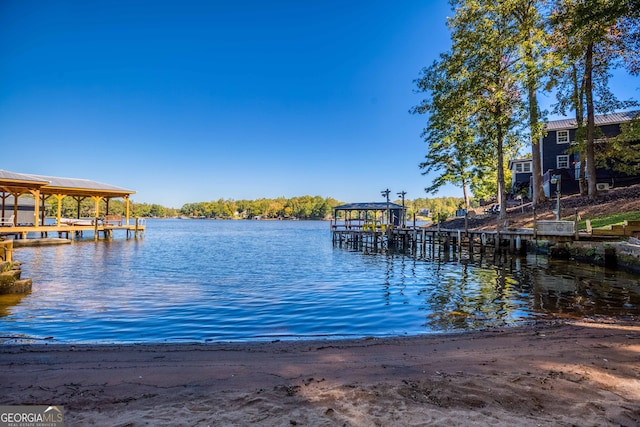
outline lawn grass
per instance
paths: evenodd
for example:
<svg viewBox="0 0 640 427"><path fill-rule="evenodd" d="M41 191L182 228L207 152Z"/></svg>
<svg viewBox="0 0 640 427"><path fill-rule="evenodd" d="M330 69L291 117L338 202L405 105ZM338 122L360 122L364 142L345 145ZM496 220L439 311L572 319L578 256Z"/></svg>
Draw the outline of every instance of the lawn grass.
<svg viewBox="0 0 640 427"><path fill-rule="evenodd" d="M590 218L591 222L591 226L594 228L598 228L616 224L621 224L627 220L640 220L640 211L631 211L629 212L625 212L619 213L604 217L594 218ZM586 218L579 221L579 229L586 229Z"/></svg>

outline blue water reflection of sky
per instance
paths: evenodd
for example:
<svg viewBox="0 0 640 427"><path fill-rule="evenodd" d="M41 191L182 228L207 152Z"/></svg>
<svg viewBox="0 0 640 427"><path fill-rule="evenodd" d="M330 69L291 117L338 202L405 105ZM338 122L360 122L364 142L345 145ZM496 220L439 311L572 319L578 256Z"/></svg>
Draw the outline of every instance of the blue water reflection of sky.
<svg viewBox="0 0 640 427"><path fill-rule="evenodd" d="M576 316L640 314L640 285L637 276L609 272L596 267L552 261L543 256L504 260L497 264L488 256L471 258L465 253L445 259L436 253L412 257L400 255L372 254L332 247L328 222L280 221L149 220L145 238L128 240L118 235L112 242L84 240L66 246L16 249L15 257L24 262L23 275L33 279L33 292L22 297L0 296L0 336L39 340L51 337L57 342L124 342L231 341L336 337L394 336L469 330L514 324L548 314Z"/></svg>

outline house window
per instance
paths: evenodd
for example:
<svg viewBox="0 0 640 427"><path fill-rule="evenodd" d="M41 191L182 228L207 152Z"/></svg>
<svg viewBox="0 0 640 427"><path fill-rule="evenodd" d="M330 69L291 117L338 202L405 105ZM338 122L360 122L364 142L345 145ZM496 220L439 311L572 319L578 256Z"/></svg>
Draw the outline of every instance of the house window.
<svg viewBox="0 0 640 427"><path fill-rule="evenodd" d="M557 168L560 169L568 169L569 167L569 155L558 155L557 158Z"/></svg>
<svg viewBox="0 0 640 427"><path fill-rule="evenodd" d="M557 138L557 144L565 144L569 143L569 131L567 130L560 130L556 132Z"/></svg>
<svg viewBox="0 0 640 427"><path fill-rule="evenodd" d="M523 163L516 163L515 166L515 172L518 173L531 173L531 162L525 162Z"/></svg>

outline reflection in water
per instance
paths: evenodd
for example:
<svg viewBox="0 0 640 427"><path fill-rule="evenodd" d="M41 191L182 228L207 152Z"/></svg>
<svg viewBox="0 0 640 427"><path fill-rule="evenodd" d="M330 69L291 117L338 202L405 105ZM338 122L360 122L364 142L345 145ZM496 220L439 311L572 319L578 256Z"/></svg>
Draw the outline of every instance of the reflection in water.
<svg viewBox="0 0 640 427"><path fill-rule="evenodd" d="M0 317L9 315L11 308L17 305L21 302L24 297L28 295L28 293L24 294L8 294L0 295Z"/></svg>
<svg viewBox="0 0 640 427"><path fill-rule="evenodd" d="M0 337L53 337L56 342L154 342L251 340L286 338L376 336L418 334L452 330L464 330L511 324L548 314L575 316L640 314L640 286L637 276L580 264L548 260L545 256L503 257L462 252L450 255L436 249L419 258L397 254L368 253L333 248L326 223L297 221L202 221L150 220L146 237L138 240L115 239L111 242L84 240L66 246L16 249L16 258L24 262L22 271L35 282L31 294L0 299Z"/></svg>
<svg viewBox="0 0 640 427"><path fill-rule="evenodd" d="M524 257L516 256L497 257L475 253L462 252L455 255L455 262L450 254L435 251L428 254L432 257L422 258L429 267L424 285L416 292L422 299L419 309L426 313L424 326L430 330L467 330L509 324L515 319L522 319L550 314L577 317L601 315L615 316L640 315L640 281L638 276L618 271L611 271L601 267L560 260L549 260L546 256L532 254ZM415 265L421 261L414 258L402 256L399 264L403 284L409 277L420 278ZM388 262L399 256L386 255L387 277L391 276L394 264ZM391 304L391 292L386 292L387 304ZM405 272L406 262L412 262L412 268ZM386 280L384 289L389 289L392 280Z"/></svg>

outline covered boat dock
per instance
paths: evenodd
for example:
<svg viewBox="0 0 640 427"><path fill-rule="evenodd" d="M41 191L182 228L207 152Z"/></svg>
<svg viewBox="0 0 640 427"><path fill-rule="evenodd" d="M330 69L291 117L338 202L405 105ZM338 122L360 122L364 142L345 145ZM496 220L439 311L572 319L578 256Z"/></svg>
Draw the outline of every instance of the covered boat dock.
<svg viewBox="0 0 640 427"><path fill-rule="evenodd" d="M334 209L334 219L332 223L332 230L337 231L343 230L376 231L383 231L391 227L404 227L405 209L403 206L389 202L368 202L366 203L352 203L336 206Z"/></svg>
<svg viewBox="0 0 640 427"><path fill-rule="evenodd" d="M135 191L91 180L16 173L0 169L0 235L13 236L19 239L26 239L29 233L39 233L40 237L46 237L52 232L57 232L59 237L73 238L85 232L93 232L96 240L101 232L105 238L112 238L114 230L125 230L128 238L131 234L135 237L141 236L145 229L144 220L130 217L130 197ZM77 218L62 218L62 199L70 197L77 201L79 208L82 201L90 197L94 202L93 216L89 218L80 218L80 209L77 210ZM109 215L109 203L110 199L123 199L125 206L124 215ZM45 209L48 200L57 201L57 215L47 220ZM20 200L32 199L33 213L19 212ZM105 202L106 209L101 213L100 206L101 201Z"/></svg>

